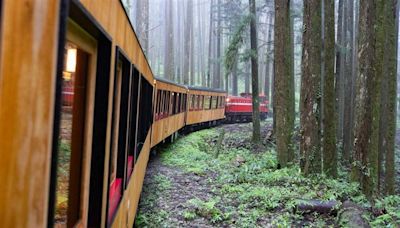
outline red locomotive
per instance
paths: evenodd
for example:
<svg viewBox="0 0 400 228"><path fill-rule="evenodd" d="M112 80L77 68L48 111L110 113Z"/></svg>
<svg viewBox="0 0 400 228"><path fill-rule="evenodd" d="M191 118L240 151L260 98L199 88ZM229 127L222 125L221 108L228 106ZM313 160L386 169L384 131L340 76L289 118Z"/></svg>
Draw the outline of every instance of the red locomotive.
<svg viewBox="0 0 400 228"><path fill-rule="evenodd" d="M252 97L251 93L241 93L240 96L228 96L226 100L225 107L225 113L227 122L247 122L252 120ZM264 95L260 95L260 116L261 120L266 119L268 112L268 101Z"/></svg>

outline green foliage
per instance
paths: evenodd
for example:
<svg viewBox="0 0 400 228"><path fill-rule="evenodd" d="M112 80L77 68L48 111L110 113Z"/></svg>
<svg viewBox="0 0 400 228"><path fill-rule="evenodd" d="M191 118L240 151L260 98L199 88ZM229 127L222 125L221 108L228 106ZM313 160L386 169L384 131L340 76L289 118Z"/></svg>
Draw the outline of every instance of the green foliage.
<svg viewBox="0 0 400 228"><path fill-rule="evenodd" d="M147 196L145 201L142 201L141 204L146 207L157 207L157 202L160 197L165 197L166 191L171 188L171 180L166 176L162 174L158 174L153 177L154 186L156 186L156 189L152 188L153 185L144 185L143 189L143 193ZM165 227L164 221L169 217L169 213L162 209L158 209L154 211L143 211L139 210L135 220L135 227Z"/></svg>
<svg viewBox="0 0 400 228"><path fill-rule="evenodd" d="M218 204L220 200L218 199L212 199L208 201L203 201L197 198L189 200L189 204L194 207L195 211L195 214L208 219L213 223L216 223L221 221L224 219L226 219L220 209L216 207L216 204Z"/></svg>
<svg viewBox="0 0 400 228"><path fill-rule="evenodd" d="M220 226L255 227L270 224L277 227L299 226L322 227L331 226L337 219L332 216L311 215L312 219L306 219L302 214L294 213L294 209L300 202L304 203L311 199L344 201L349 200L357 203L366 208L370 207L367 199L360 191L359 184L348 182L348 174L341 171L338 179L331 179L324 175L303 176L298 165L293 165L287 168L277 169L277 160L274 148L267 148L263 151L255 153L251 150L250 135L244 135L242 131L227 131L221 147L220 156L215 157L215 146L219 133L218 129L210 129L199 131L178 139L175 143L164 148L159 155L163 164L180 169L189 174L202 175L210 186L211 198L196 197L186 202L180 216L188 222L195 221L199 218L207 220L211 225ZM164 220L164 226L174 226L165 221L168 215L157 207L156 201L158 197L165 197L169 190L174 188L169 177L158 174L153 179L157 183L156 192L146 198L145 203L155 205L152 211L140 212L138 219L145 226L150 224L161 226L158 222ZM398 198L388 198L376 205L383 205L388 212L372 222L378 226L382 224L395 224L399 219Z"/></svg>
<svg viewBox="0 0 400 228"><path fill-rule="evenodd" d="M185 219L186 220L194 220L197 216L195 212L189 211L184 211L183 216Z"/></svg>
<svg viewBox="0 0 400 228"><path fill-rule="evenodd" d="M242 17L238 25L237 26L235 31L225 52L225 56L224 63L226 71L226 74L228 74L232 71L233 67L238 55L239 49L241 45L243 42L243 36L250 21L251 17L247 15Z"/></svg>
<svg viewBox="0 0 400 228"><path fill-rule="evenodd" d="M400 225L400 196L398 195L391 195L393 196L388 196L382 199L376 200L375 207L379 210L383 212L382 214L371 221L371 225L374 227L399 227Z"/></svg>
<svg viewBox="0 0 400 228"><path fill-rule="evenodd" d="M175 143L166 147L160 155L162 162L167 165L174 166L178 167L188 172L195 173L199 175L204 174L210 168L208 162L213 159L213 151L211 147L207 144L207 139L211 138L216 137L217 133L211 130L206 130L193 134L187 136L182 138Z"/></svg>
<svg viewBox="0 0 400 228"><path fill-rule="evenodd" d="M159 191L163 191L167 190L171 188L171 180L167 177L166 176L161 174L158 174L154 176L154 180L157 184L158 188Z"/></svg>

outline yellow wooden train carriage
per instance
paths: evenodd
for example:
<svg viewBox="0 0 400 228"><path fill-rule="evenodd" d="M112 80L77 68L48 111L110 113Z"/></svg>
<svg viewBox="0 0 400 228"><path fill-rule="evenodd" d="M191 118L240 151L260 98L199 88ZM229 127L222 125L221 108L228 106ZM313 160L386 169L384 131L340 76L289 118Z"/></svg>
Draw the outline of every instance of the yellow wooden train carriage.
<svg viewBox="0 0 400 228"><path fill-rule="evenodd" d="M97 155L96 159L100 158L100 162L92 159L89 197L83 200L88 200L89 208L86 226L95 226L132 227L133 225L141 190L151 145L152 99L154 80L151 70L121 2L112 0L101 1L91 0L74 1L70 6L70 19L75 21L78 26L92 23L100 29L104 35L109 37L111 45L110 56L109 90L108 97L106 134L103 157ZM74 16L80 11L83 15ZM84 22L83 17L87 18L89 22ZM81 215L82 219L87 215ZM91 31L83 28L87 32Z"/></svg>
<svg viewBox="0 0 400 228"><path fill-rule="evenodd" d="M67 217L67 227L74 227L132 226L133 224L148 158L150 148L152 117L152 99L154 78L132 27L120 1L110 0L99 1L93 0L58 0L46 1L23 0L19 1L3 0L0 4L1 19L0 88L0 176L3 181L0 197L0 227L44 227L53 225L55 206L58 202L55 196L57 167L57 158L64 129L59 130L65 115L70 116L71 127L68 140L71 153L68 186Z"/></svg>
<svg viewBox="0 0 400 228"><path fill-rule="evenodd" d="M188 108L186 120L186 124L189 125L198 124L208 122L214 122L225 118L224 112L226 92L221 90L212 89L206 88L193 87L189 87L188 98Z"/></svg>
<svg viewBox="0 0 400 228"><path fill-rule="evenodd" d="M47 223L48 199L49 192L53 126L56 81L58 38L59 30L60 0L27 1L1 0L0 4L1 28L0 37L0 178L2 182L0 189L0 227L45 227Z"/></svg>
<svg viewBox="0 0 400 228"><path fill-rule="evenodd" d="M54 215L56 205L66 203L66 226L71 227L132 227L134 221L149 155L150 148L188 124L196 124L223 119L224 92L195 88L189 91L183 86L160 80L155 80L122 4L116 0L71 0L36 1L32 0L2 0L0 4L1 21L0 58L0 175L3 182L0 197L0 227L46 227L63 220ZM58 158L64 140L70 149L68 179L61 184L57 178ZM63 184L68 185L67 201L59 203L60 197L56 197L56 189ZM193 100L192 107L188 107L189 100ZM64 129L64 123L71 127Z"/></svg>
<svg viewBox="0 0 400 228"><path fill-rule="evenodd" d="M186 104L187 91L187 87L175 83L161 78L157 78L155 88L153 114L154 112L153 119L152 136L151 143L152 147L156 145L172 135L176 134L179 130L185 126Z"/></svg>

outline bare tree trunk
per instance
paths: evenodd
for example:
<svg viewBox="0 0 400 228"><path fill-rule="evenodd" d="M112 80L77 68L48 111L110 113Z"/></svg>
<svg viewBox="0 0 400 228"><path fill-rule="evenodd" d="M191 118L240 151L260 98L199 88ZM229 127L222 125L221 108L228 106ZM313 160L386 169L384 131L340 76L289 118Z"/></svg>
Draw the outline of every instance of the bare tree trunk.
<svg viewBox="0 0 400 228"><path fill-rule="evenodd" d="M236 57L235 62L233 67L232 76L232 95L237 96L238 94L238 73L237 75L238 67L238 61Z"/></svg>
<svg viewBox="0 0 400 228"><path fill-rule="evenodd" d="M337 118L337 123L336 134L337 142L342 142L343 138L343 111L344 107L343 84L344 86L343 79L344 53L343 51L344 47L344 37L345 37L343 17L344 17L344 0L339 0L338 5L338 24L337 28L336 61L336 70L335 74L336 80L335 86Z"/></svg>
<svg viewBox="0 0 400 228"><path fill-rule="evenodd" d="M190 25L190 85L195 85L196 77L195 72L196 74L195 65L195 42L193 30L194 24L193 19L194 21L193 16ZM190 10L193 15L193 1L188 1L188 7L192 7L191 8ZM192 3L189 3L190 2Z"/></svg>
<svg viewBox="0 0 400 228"><path fill-rule="evenodd" d="M175 72L174 63L174 38L173 23L174 25L173 18L173 1L171 0L167 0L166 2L165 15L165 22L166 30L165 41L164 62L164 76L165 78L170 80L174 80L174 70Z"/></svg>
<svg viewBox="0 0 400 228"><path fill-rule="evenodd" d="M335 78L334 70L335 64L335 14L334 12L335 4L334 0L325 0L324 3L324 42L324 67L325 65L324 73L325 77L323 87L324 85L323 103L324 107L323 120L324 133L323 138L323 162L324 171L329 177L337 177L337 161L336 144L335 115L331 115L335 112L335 86L334 88Z"/></svg>
<svg viewBox="0 0 400 228"><path fill-rule="evenodd" d="M352 101L353 76L352 69L353 69L352 62L354 49L353 44L353 38L354 30L353 32L354 18L354 1L348 1L347 9L347 13L345 34L348 34L345 40L346 44L345 67L344 65L345 71L344 79L345 77L344 94L344 98L343 131L343 145L344 163L348 165L352 162L350 160L352 148L352 139L354 138L353 131L352 114L353 110Z"/></svg>
<svg viewBox="0 0 400 228"><path fill-rule="evenodd" d="M138 32L140 43L145 53L147 54L148 50L149 24L149 1L147 0L136 1L136 10L138 17L137 21L138 27Z"/></svg>
<svg viewBox="0 0 400 228"><path fill-rule="evenodd" d="M185 32L184 43L184 55L183 76L183 82L186 86L187 85L189 84L190 62L190 57L191 41L192 43L191 36L192 23L193 9L193 1L187 1L186 16Z"/></svg>
<svg viewBox="0 0 400 228"><path fill-rule="evenodd" d="M359 181L364 193L370 198L377 193L378 167L378 140L379 118L379 109L381 82L381 70L382 61L379 59L383 57L383 31L382 29L384 12L383 9L383 0L364 0L360 2L359 43L358 55L359 57L359 72L357 77L356 98L356 113L354 150L352 172L353 179Z"/></svg>
<svg viewBox="0 0 400 228"><path fill-rule="evenodd" d="M275 93L274 94L274 114L276 118L275 137L276 135L278 161L280 167L286 167L294 158L294 154L292 146L292 134L294 126L294 110L291 109L295 107L292 103L293 83L292 65L293 61L291 58L292 56L291 33L290 0L285 1L275 1L275 14L274 51L274 68L275 72L274 89Z"/></svg>
<svg viewBox="0 0 400 228"><path fill-rule="evenodd" d="M214 78L210 76L212 76L213 62L213 39L212 40L213 35L214 25L213 21L214 19L213 14L214 16L213 10L214 4L214 0L211 0L210 5L210 20L209 33L209 37L208 58L208 62L207 77L207 81L206 85L207 87L211 87L211 78Z"/></svg>
<svg viewBox="0 0 400 228"><path fill-rule="evenodd" d="M198 37L199 52L198 54L199 58L198 59L198 69L199 81L202 86L206 86L205 83L204 64L204 59L203 40L203 26L201 14L201 4L198 4L197 8L198 16L197 14L198 26L198 33L197 31Z"/></svg>
<svg viewBox="0 0 400 228"><path fill-rule="evenodd" d="M388 86L387 90L388 92L387 106L385 107L387 116L386 121L387 127L384 139L386 146L384 151L379 151L386 155L385 193L389 195L395 194L395 148L396 126L396 106L397 94L396 90L397 82L397 61L398 39L398 0L386 0L386 20L385 24L386 28L386 40L384 57L386 57L385 65L387 66L386 71Z"/></svg>
<svg viewBox="0 0 400 228"><path fill-rule="evenodd" d="M253 109L252 113L253 133L252 141L257 144L259 144L261 140L260 125L259 99L259 95L258 86L259 86L258 79L258 63L257 56L258 58L257 49L257 38L256 15L256 7L255 0L249 0L250 12L251 16L250 25L250 37L251 49L253 54L251 57L251 61L252 83L252 105Z"/></svg>
<svg viewBox="0 0 400 228"><path fill-rule="evenodd" d="M213 88L220 88L221 84L221 61L220 63L221 57L221 42L222 38L221 33L222 29L221 24L221 0L217 0L217 30L216 43L217 41L216 48L216 57L214 66L215 66L213 77Z"/></svg>
<svg viewBox="0 0 400 228"><path fill-rule="evenodd" d="M321 157L320 142L321 138L320 133L320 119L321 81L321 0L304 0L304 19L303 46L302 69L301 104L301 113L300 117L301 129L300 151L301 157L300 165L303 173L307 175L311 173L317 173L321 172Z"/></svg>
<svg viewBox="0 0 400 228"><path fill-rule="evenodd" d="M272 59L271 46L273 45L272 36L272 32L273 28L272 25L273 19L273 15L271 14L269 14L268 26L267 43L266 60L265 79L264 87L265 95L268 101L271 101L270 96L270 90L272 82L270 73L271 59Z"/></svg>

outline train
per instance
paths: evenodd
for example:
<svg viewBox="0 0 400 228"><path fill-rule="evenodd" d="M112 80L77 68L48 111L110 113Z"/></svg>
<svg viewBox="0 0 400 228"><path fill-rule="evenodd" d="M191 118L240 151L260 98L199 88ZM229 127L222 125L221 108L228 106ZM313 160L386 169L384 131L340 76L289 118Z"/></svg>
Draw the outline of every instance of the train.
<svg viewBox="0 0 400 228"><path fill-rule="evenodd" d="M116 0L38 0L2 0L0 4L1 23L0 44L0 144L0 177L3 182L0 193L0 227L133 227L150 151L160 143L174 140L180 130L197 126L213 126L224 119L226 91L184 86L154 76L122 3Z"/></svg>
<svg viewBox="0 0 400 228"><path fill-rule="evenodd" d="M154 76L122 2L117 0L98 1L94 0L2 0L0 4L1 31L0 36L0 153L0 178L3 182L0 193L0 227L133 227L150 151L161 143L175 140L179 132L217 125L224 121L230 105L226 91L199 87L186 86Z"/></svg>
<svg viewBox="0 0 400 228"><path fill-rule="evenodd" d="M226 117L226 122L228 123L247 122L252 121L252 93L241 93L240 96L227 96L226 101L225 113ZM268 116L269 109L268 108L268 101L265 95L259 95L260 105L259 109L260 113L260 119L265 120Z"/></svg>

